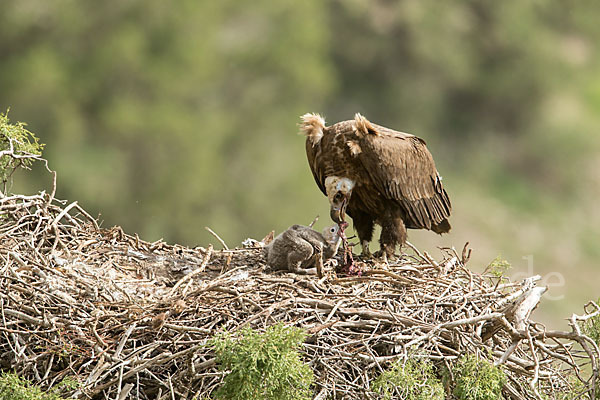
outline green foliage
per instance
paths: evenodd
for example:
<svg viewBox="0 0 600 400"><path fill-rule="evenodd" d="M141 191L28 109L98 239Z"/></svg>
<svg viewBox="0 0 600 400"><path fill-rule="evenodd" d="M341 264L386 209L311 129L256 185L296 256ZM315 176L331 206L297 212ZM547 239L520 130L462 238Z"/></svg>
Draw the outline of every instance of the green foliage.
<svg viewBox="0 0 600 400"><path fill-rule="evenodd" d="M0 113L0 152L8 152L0 158L0 181L5 185L10 176L20 167L29 168L37 156L40 156L44 145L39 143L36 136L25 128L25 124L20 122L13 124L9 122L8 113Z"/></svg>
<svg viewBox="0 0 600 400"><path fill-rule="evenodd" d="M511 264L506 260L504 258L503 260L499 254L486 268L484 272L492 275L497 278L503 277L511 268Z"/></svg>
<svg viewBox="0 0 600 400"><path fill-rule="evenodd" d="M78 384L74 381L65 379L62 383L58 385L56 389L45 393L38 387L33 385L27 380L13 373L3 373L0 377L0 399L5 400L62 400L63 398L56 393L63 388L68 389L74 389Z"/></svg>
<svg viewBox="0 0 600 400"><path fill-rule="evenodd" d="M317 213L309 200L320 197L304 160L302 139L296 135L299 114L323 109L323 98L331 93L336 81L328 56L328 16L319 0L280 2L261 0L248 3L231 0L212 2L184 1L168 8L162 0L135 0L119 3L118 8L103 2L75 2L59 0L49 8L38 0L25 7L21 0L2 1L0 24L0 106L11 106L12 113L44 133L45 155L58 174L60 196L76 199L92 214L102 213L106 225L118 224L150 241L160 238L190 245L205 245L213 239L203 227L210 226L230 244L289 226L303 203L311 221ZM17 181L36 191L48 182L48 177L41 174ZM169 218L163 217L165 207L171 210Z"/></svg>
<svg viewBox="0 0 600 400"><path fill-rule="evenodd" d="M600 346L600 315L588 319L584 324L583 329L584 333L597 343L597 345ZM596 389L596 399L600 399L600 384ZM596 303L596 304L600 304L600 297Z"/></svg>
<svg viewBox="0 0 600 400"><path fill-rule="evenodd" d="M67 376L59 383L55 386L52 390L56 392L62 391L71 392L75 390L81 386L80 382L79 382L75 379L69 376Z"/></svg>
<svg viewBox="0 0 600 400"><path fill-rule="evenodd" d="M436 376L433 369L433 365L428 361L421 359L410 358L404 363L398 361L393 365L391 369L384 372L372 383L371 389L381 394L385 400L389 400L397 398L408 400L444 400L444 389L442 383Z"/></svg>
<svg viewBox="0 0 600 400"><path fill-rule="evenodd" d="M225 378L222 386L216 393L216 397L221 399L244 400L302 400L310 398L310 387L313 381L313 375L308 365L302 363L298 349L303 342L306 336L303 330L293 327L286 327L281 323L267 328L263 334L249 328L244 329L236 333L225 332L212 339L210 343L215 350L217 363L222 371L229 371Z"/></svg>
<svg viewBox="0 0 600 400"><path fill-rule="evenodd" d="M493 365L487 361L469 353L468 355L462 356L452 368L452 373L454 380L454 385L453 394L460 400L495 400L502 399L502 389L503 385L506 381L506 377L503 371L498 367Z"/></svg>
<svg viewBox="0 0 600 400"><path fill-rule="evenodd" d="M593 340L600 346L600 315L591 318L585 321L583 328L584 332L588 336ZM597 301L597 304L600 304L600 297Z"/></svg>

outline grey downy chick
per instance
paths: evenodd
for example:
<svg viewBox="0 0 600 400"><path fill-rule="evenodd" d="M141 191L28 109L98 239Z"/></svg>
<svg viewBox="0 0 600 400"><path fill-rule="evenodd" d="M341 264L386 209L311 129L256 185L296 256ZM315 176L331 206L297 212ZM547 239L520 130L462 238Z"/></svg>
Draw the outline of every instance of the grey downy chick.
<svg viewBox="0 0 600 400"><path fill-rule="evenodd" d="M285 231L278 235L269 245L265 247L267 254L267 261L273 270L286 270L301 274L317 274L321 276L323 261L332 258L336 254L342 238L338 235L339 227L335 225L325 228L322 234L306 226L293 225Z"/></svg>

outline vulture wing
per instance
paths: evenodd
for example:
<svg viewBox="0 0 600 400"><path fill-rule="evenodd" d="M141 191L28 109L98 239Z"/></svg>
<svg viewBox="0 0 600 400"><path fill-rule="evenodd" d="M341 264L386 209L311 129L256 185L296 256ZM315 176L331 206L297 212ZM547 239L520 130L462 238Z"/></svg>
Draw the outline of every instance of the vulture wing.
<svg viewBox="0 0 600 400"><path fill-rule="evenodd" d="M306 150L308 162L312 173L316 183L323 194L327 195L324 183L326 176L324 175L325 167L322 158L316 155L318 151L320 153L321 149L313 146L307 140L306 145Z"/></svg>
<svg viewBox="0 0 600 400"><path fill-rule="evenodd" d="M434 161L423 140L415 136L391 130L374 124L370 125L373 130L362 136L359 143L361 150L358 156L375 186L382 195L389 199L396 200L406 213L406 218L405 222L408 228L424 228L431 229L442 222L450 216L451 208L450 200L442 185L441 178L436 169Z"/></svg>

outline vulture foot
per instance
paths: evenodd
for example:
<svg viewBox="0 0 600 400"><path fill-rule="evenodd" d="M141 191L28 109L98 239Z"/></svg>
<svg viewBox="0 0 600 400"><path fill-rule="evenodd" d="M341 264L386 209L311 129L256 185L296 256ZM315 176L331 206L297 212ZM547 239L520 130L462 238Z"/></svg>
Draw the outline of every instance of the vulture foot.
<svg viewBox="0 0 600 400"><path fill-rule="evenodd" d="M373 257L380 260L385 263L388 263L388 260L394 260L396 257L393 251L389 251L389 249L380 249L373 254Z"/></svg>
<svg viewBox="0 0 600 400"><path fill-rule="evenodd" d="M368 241L362 241L361 245L362 249L362 251L361 255L363 258L368 259L372 257L372 254L369 248L369 244Z"/></svg>

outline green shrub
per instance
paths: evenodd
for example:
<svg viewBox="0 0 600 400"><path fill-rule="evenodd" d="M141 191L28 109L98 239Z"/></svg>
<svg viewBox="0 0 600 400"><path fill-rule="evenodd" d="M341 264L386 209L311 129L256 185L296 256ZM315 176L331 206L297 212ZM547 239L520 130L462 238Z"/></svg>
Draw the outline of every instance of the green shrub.
<svg viewBox="0 0 600 400"><path fill-rule="evenodd" d="M488 273L497 278L501 278L511 269L511 265L508 261L504 259L499 255L493 260L492 260L483 273Z"/></svg>
<svg viewBox="0 0 600 400"><path fill-rule="evenodd" d="M587 319L583 325L583 332L593 340L600 347L600 315ZM596 389L596 399L600 399L600 385ZM600 304L600 299L595 303Z"/></svg>
<svg viewBox="0 0 600 400"><path fill-rule="evenodd" d="M404 364L398 360L390 370L383 372L371 385L372 390L382 395L385 400L391 400L395 393L399 395L401 399L412 400L444 400L444 389L442 383L435 375L432 364L428 361L421 359L416 359L410 358Z"/></svg>
<svg viewBox="0 0 600 400"><path fill-rule="evenodd" d="M600 347L600 315L591 318L586 321L583 326L584 333L597 343ZM598 299L597 304L600 304L600 299Z"/></svg>
<svg viewBox="0 0 600 400"><path fill-rule="evenodd" d="M40 388L32 384L27 380L13 373L3 373L0 377L0 399L5 400L63 400L56 392L51 390L47 393L42 392ZM72 381L68 381L67 385L72 386Z"/></svg>
<svg viewBox="0 0 600 400"><path fill-rule="evenodd" d="M506 381L506 377L503 371L498 367L493 365L484 359L480 359L474 355L470 354L461 357L452 369L454 380L454 385L453 394L460 400L495 400L502 399L502 387Z"/></svg>
<svg viewBox="0 0 600 400"><path fill-rule="evenodd" d="M0 113L0 152L10 151L12 146L12 154L18 156L18 159L7 154L0 158L0 180L4 186L14 171L20 167L29 168L35 159L40 156L44 145L39 143L37 137L25 128L25 124L20 122L15 124L11 124L8 117L8 113Z"/></svg>
<svg viewBox="0 0 600 400"><path fill-rule="evenodd" d="M311 394L310 387L314 379L312 372L308 366L301 361L298 349L305 339L306 335L302 329L277 324L268 328L265 333L260 333L249 328L244 329L236 333L222 333L213 338L210 343L216 354L216 360L221 370L230 372L225 376L223 384L215 394L217 398L237 400L259 400L263 399L292 400L300 400L309 399Z"/></svg>

